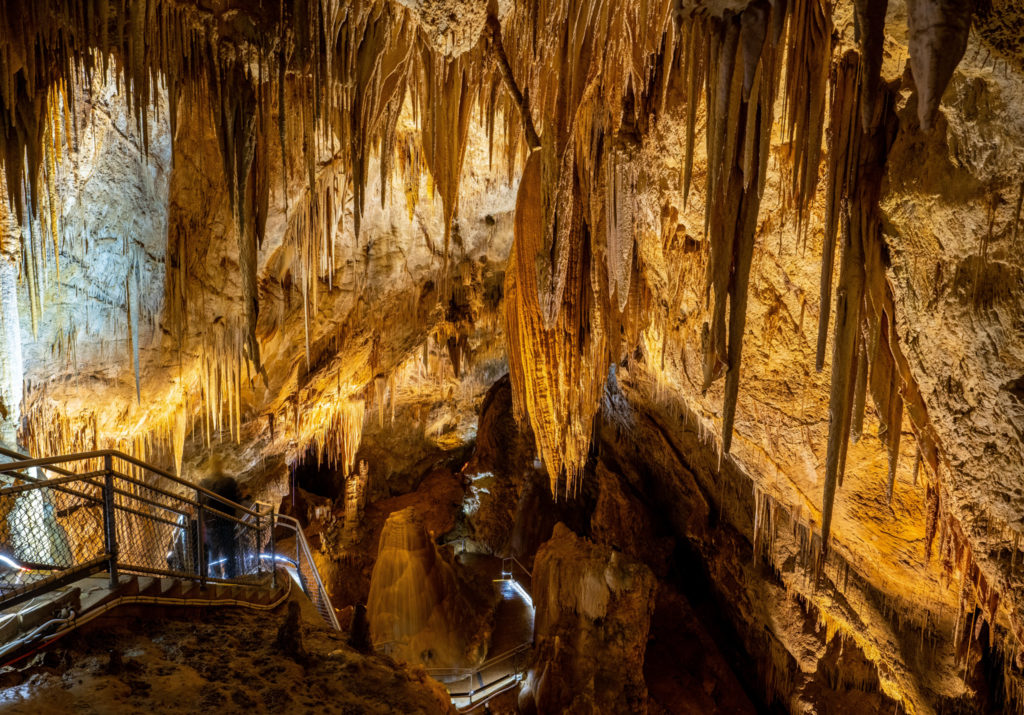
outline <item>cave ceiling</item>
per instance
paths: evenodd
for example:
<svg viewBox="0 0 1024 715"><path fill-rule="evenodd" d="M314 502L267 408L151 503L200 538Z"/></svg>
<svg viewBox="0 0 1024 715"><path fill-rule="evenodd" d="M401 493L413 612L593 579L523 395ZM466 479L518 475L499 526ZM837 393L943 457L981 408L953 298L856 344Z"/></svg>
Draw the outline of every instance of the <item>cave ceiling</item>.
<svg viewBox="0 0 1024 715"><path fill-rule="evenodd" d="M0 356L0 437L40 455L112 446L186 469L214 449L244 473L311 458L353 471L364 423L431 396L461 410L508 366L516 418L531 427L554 494L567 499L579 490L610 365L651 412L684 415L719 461L746 474L754 494L809 530L816 572L835 557L927 620L977 604L1019 669L1024 605L1024 250L1024 9L1015 0L792 0L718 1L504 0L212 1L7 0L0 5L0 295L5 339ZM420 421L439 443L472 438L472 427L439 419L427 405ZM882 684L911 711L921 706L913 685L897 673Z"/></svg>

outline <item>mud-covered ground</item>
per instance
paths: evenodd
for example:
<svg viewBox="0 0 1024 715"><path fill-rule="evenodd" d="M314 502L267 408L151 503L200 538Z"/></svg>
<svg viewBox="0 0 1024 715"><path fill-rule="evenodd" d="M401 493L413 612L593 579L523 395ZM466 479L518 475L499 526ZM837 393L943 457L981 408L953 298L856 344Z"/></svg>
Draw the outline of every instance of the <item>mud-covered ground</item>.
<svg viewBox="0 0 1024 715"><path fill-rule="evenodd" d="M347 633L336 633L318 624L306 601L302 614L302 645L308 657L297 659L276 644L278 631L287 618L284 604L270 613L230 607L173 613L146 607L114 611L111 619L90 624L0 673L0 713L110 713L121 712L182 713L213 712L282 713L451 713L451 705L442 687L421 672L405 670L385 658L363 655L347 646Z"/></svg>

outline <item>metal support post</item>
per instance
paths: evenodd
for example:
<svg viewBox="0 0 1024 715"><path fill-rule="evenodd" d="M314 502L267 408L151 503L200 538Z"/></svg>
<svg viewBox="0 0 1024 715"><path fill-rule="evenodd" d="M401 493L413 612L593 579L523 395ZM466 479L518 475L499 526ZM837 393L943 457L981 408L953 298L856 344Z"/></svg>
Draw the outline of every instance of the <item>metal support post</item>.
<svg viewBox="0 0 1024 715"><path fill-rule="evenodd" d="M112 455L108 454L104 456L104 473L103 502L105 545L108 561L108 567L111 589L118 588L118 550L115 515L114 496L114 475L112 465Z"/></svg>
<svg viewBox="0 0 1024 715"><path fill-rule="evenodd" d="M204 495L197 488L196 492L197 512L197 570L201 588L205 588L208 574L208 556L205 546L205 533L206 529L205 522Z"/></svg>
<svg viewBox="0 0 1024 715"><path fill-rule="evenodd" d="M271 562L272 585L273 589L277 587L276 570L276 551L275 528L275 507L271 504L270 511L270 531L269 550Z"/></svg>

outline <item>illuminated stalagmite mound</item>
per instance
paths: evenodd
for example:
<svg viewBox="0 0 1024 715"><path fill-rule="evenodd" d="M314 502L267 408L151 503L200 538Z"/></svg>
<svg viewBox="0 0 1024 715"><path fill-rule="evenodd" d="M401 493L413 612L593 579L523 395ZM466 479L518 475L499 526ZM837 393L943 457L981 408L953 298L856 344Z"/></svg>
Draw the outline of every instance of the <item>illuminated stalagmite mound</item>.
<svg viewBox="0 0 1024 715"><path fill-rule="evenodd" d="M471 667L483 659L487 634L476 630L483 625L479 614L489 608L489 603L476 601L457 577L453 565L442 557L416 517L414 506L390 514L381 535L379 552L371 578L367 610L372 641L399 659L432 667Z"/></svg>

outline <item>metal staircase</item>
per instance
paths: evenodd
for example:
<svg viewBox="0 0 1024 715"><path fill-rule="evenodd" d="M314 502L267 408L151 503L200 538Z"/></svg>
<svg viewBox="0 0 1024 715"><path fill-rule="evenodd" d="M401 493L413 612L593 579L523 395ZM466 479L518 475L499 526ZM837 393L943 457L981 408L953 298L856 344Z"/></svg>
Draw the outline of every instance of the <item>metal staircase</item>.
<svg viewBox="0 0 1024 715"><path fill-rule="evenodd" d="M288 597L293 582L300 586L329 625L340 628L299 523L263 503L243 506L118 451L107 450L35 459L0 447L0 472L0 661L29 640L52 637L125 603L158 603L175 606L242 605L253 608L272 608ZM288 554L277 553L275 533L285 533L295 544ZM280 577L279 568L292 577Z"/></svg>

